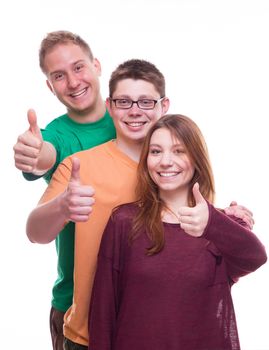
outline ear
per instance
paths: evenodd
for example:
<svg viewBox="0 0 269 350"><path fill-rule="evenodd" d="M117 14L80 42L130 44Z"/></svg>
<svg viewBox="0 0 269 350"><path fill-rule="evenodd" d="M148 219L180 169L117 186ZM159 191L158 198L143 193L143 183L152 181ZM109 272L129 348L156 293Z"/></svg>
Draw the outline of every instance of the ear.
<svg viewBox="0 0 269 350"><path fill-rule="evenodd" d="M101 76L101 70L102 72L101 67L101 65L98 59L96 58L93 59L93 64L95 68L98 75L99 76Z"/></svg>
<svg viewBox="0 0 269 350"><path fill-rule="evenodd" d="M106 107L111 117L112 117L112 112L111 103L112 103L109 97L107 98L106 99L105 104L106 102Z"/></svg>
<svg viewBox="0 0 269 350"><path fill-rule="evenodd" d="M163 115L166 114L170 106L170 102L169 98L165 97L161 102L162 103Z"/></svg>
<svg viewBox="0 0 269 350"><path fill-rule="evenodd" d="M46 83L51 92L55 95L55 93L53 87L49 81L50 80L46 80Z"/></svg>

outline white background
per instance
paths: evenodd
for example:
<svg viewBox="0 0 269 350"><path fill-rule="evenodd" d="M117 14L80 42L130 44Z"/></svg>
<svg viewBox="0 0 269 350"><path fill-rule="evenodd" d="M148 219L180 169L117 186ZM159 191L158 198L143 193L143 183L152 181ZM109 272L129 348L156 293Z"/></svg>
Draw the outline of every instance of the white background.
<svg viewBox="0 0 269 350"><path fill-rule="evenodd" d="M196 121L206 137L216 178L217 206L225 207L234 199L250 208L254 213L256 223L254 229L269 251L268 214L268 154L269 148L267 123L269 114L268 97L269 73L269 0L159 0L70 1L54 0L18 1L10 0L0 5L1 47L0 64L1 70L1 149L1 243L0 263L1 273L0 318L1 340L8 344L8 349L47 350L51 348L48 322L52 284L56 276L56 259L54 245L33 245L27 239L25 233L25 223L28 213L36 204L45 187L43 179L29 184L14 167L12 148L18 135L27 128L26 112L29 107L36 109L40 126L44 126L52 119L65 112L64 108L48 90L38 64L38 51L40 43L48 31L64 29L78 33L89 42L95 55L102 62L103 72L101 80L103 97L107 97L109 76L119 63L131 58L142 58L153 62L166 75L167 93L171 100L170 112L188 115ZM241 342L242 350L269 350L268 324L269 302L268 263L255 273L241 279L233 288L233 294Z"/></svg>

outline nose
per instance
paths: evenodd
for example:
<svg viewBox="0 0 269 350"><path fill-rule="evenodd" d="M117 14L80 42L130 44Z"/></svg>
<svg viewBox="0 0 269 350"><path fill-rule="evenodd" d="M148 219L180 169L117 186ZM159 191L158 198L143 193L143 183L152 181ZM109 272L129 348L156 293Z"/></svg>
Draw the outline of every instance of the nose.
<svg viewBox="0 0 269 350"><path fill-rule="evenodd" d="M171 152L164 152L162 156L160 162L161 166L165 167L169 167L173 165L173 159L171 154L169 153Z"/></svg>
<svg viewBox="0 0 269 350"><path fill-rule="evenodd" d="M129 111L129 115L133 116L140 115L141 115L142 111L141 110L138 106L137 102L133 102L133 103L132 107L127 111Z"/></svg>
<svg viewBox="0 0 269 350"><path fill-rule="evenodd" d="M76 75L77 74L71 73L69 73L67 78L68 84L69 87L71 88L75 88L79 85L79 81Z"/></svg>

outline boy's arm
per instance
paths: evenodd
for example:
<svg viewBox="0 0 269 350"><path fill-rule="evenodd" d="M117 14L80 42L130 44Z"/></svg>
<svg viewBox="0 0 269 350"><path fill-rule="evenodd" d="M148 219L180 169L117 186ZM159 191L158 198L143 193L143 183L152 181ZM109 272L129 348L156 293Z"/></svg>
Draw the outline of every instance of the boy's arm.
<svg viewBox="0 0 269 350"><path fill-rule="evenodd" d="M59 165L47 189L41 199L39 204L30 214L27 221L26 229L27 235L30 241L43 244L53 241L68 221L81 222L87 221L91 212L94 201L93 197L94 191L91 186L82 185L80 182L80 174L79 176L80 164L79 159L75 158L72 161L71 158L67 158L64 162Z"/></svg>
<svg viewBox="0 0 269 350"><path fill-rule="evenodd" d="M37 124L37 118L34 110L29 110L27 114L29 125L29 129L19 136L16 143L13 148L14 152L15 166L20 170L26 173L30 173L34 175L41 176L43 175L54 166L56 159L56 149L51 143L43 141L43 139L39 128Z"/></svg>
<svg viewBox="0 0 269 350"><path fill-rule="evenodd" d="M236 201L232 201L229 207L225 208L223 211L226 215L231 216L233 216L241 220L240 224L243 226L247 226L251 231L253 228L253 226L255 222L253 218L253 214L249 209L242 205L238 205Z"/></svg>

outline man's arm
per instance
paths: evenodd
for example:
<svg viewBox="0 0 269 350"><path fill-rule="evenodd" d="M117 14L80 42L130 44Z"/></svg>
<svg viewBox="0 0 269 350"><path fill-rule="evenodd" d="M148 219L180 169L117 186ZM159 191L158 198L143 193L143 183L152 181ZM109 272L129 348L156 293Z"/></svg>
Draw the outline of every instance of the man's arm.
<svg viewBox="0 0 269 350"><path fill-rule="evenodd" d="M40 130L37 124L37 119L36 114L34 110L29 110L27 114L29 125L29 129L19 136L16 143L13 148L14 152L15 166L20 170L26 173L31 173L38 176L42 176L43 175L54 166L56 159L56 150L52 144L43 140Z"/></svg>
<svg viewBox="0 0 269 350"><path fill-rule="evenodd" d="M79 159L73 158L71 163L70 158L67 158L64 162L60 164L53 177L39 204L30 214L27 221L26 230L28 238L32 242L44 244L53 241L68 221L79 222L83 222L87 221L92 210L92 206L95 202L93 197L94 191L91 186L82 185L80 182L80 174L79 176L80 164Z"/></svg>

